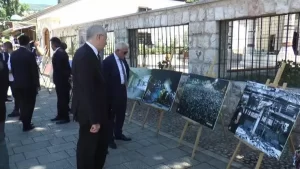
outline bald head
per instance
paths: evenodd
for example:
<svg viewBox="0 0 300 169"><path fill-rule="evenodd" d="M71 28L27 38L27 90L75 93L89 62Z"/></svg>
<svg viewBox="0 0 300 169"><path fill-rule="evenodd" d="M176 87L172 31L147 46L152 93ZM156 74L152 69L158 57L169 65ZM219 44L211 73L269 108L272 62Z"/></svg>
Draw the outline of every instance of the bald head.
<svg viewBox="0 0 300 169"><path fill-rule="evenodd" d="M107 33L105 29L100 25L91 25L87 30L86 35L87 41L93 45L93 46L97 48L98 52L99 51L103 50L106 45L107 35Z"/></svg>

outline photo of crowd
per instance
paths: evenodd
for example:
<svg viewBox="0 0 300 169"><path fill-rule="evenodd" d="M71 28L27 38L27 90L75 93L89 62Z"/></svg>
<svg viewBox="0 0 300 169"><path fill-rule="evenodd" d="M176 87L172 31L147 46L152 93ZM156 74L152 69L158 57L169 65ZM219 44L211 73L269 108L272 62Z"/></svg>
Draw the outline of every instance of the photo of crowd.
<svg viewBox="0 0 300 169"><path fill-rule="evenodd" d="M229 83L229 81L202 76L198 75L190 74L188 79L184 86L183 92L177 109L178 113L214 130L214 127L221 109L227 90Z"/></svg>

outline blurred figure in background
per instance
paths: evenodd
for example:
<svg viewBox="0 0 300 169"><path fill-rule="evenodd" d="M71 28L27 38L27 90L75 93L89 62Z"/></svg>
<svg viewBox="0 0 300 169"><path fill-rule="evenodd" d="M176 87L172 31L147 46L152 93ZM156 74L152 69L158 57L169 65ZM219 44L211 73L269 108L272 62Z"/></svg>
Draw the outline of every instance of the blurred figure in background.
<svg viewBox="0 0 300 169"><path fill-rule="evenodd" d="M6 55L7 53L8 59L7 64L9 72L9 85L11 89L12 94L14 98L14 108L12 113L7 116L9 117L16 117L20 116L19 105L19 101L20 100L16 99L16 95L14 85L13 87L14 78L11 71L11 54L13 51L13 46L11 42L5 42L3 45L3 49L5 53Z"/></svg>

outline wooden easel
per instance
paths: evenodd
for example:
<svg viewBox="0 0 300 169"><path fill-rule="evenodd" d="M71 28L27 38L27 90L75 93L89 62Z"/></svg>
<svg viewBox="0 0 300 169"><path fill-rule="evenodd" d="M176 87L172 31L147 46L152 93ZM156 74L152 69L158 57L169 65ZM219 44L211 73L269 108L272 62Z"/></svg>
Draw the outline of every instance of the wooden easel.
<svg viewBox="0 0 300 169"><path fill-rule="evenodd" d="M128 123L131 123L132 118L134 110L135 110L135 107L138 101L135 100L132 108L131 111L128 121Z"/></svg>
<svg viewBox="0 0 300 169"><path fill-rule="evenodd" d="M164 114L165 111L161 109L158 109L159 115L160 113L159 119L157 125L157 134L159 134L161 126L161 124ZM144 130L144 127L147 121L148 116L150 109L150 105L147 110L147 112L143 122L142 127Z"/></svg>
<svg viewBox="0 0 300 169"><path fill-rule="evenodd" d="M226 168L226 169L230 169L231 167L231 165L239 150L242 143L243 143L252 149L258 151L260 151L259 158L256 164L255 169L259 169L261 165L264 155L264 153L259 150L251 145L243 141L239 138L239 142ZM282 64L278 71L277 72L276 76L273 83L270 83L270 79L267 79L266 84L268 86L279 88L278 84L281 78L283 72L286 65L286 63L282 63ZM291 135L290 135L288 140L289 140L292 152L295 149L294 146L293 140L291 139ZM282 87L281 88L285 89L287 87L287 83L284 83Z"/></svg>
<svg viewBox="0 0 300 169"><path fill-rule="evenodd" d="M190 124L194 125L199 126L199 127L196 138L194 145L194 147L192 153L191 158L193 158L195 157L195 153L199 144L200 138L202 132L202 128L203 126L197 122L186 117L181 116L183 117L182 118L186 120L186 122L182 132L181 136L179 140L179 146L181 145L187 129ZM216 76L213 71L214 66L217 60L217 57L215 57L213 62L210 66L208 71L205 75L205 76L213 78L216 78ZM220 113L220 115L223 127L223 131L224 137L226 136L225 132L224 121L222 113ZM225 95L226 97L226 94Z"/></svg>

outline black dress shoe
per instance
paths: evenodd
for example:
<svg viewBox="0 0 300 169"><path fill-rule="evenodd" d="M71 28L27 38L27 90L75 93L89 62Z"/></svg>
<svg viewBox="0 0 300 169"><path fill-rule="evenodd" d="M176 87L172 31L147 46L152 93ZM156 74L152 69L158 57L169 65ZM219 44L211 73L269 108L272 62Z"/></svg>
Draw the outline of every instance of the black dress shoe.
<svg viewBox="0 0 300 169"><path fill-rule="evenodd" d="M19 117L20 115L20 113L16 112L12 112L12 113L7 116L10 117Z"/></svg>
<svg viewBox="0 0 300 169"><path fill-rule="evenodd" d="M126 136L122 134L121 136L115 137L116 140L129 141L133 140L132 139L128 137L126 137Z"/></svg>
<svg viewBox="0 0 300 169"><path fill-rule="evenodd" d="M55 123L57 124L65 124L70 122L69 118L68 120L60 120Z"/></svg>
<svg viewBox="0 0 300 169"><path fill-rule="evenodd" d="M23 132L26 132L31 130L35 128L36 127L32 124L27 127L23 127Z"/></svg>
<svg viewBox="0 0 300 169"><path fill-rule="evenodd" d="M117 146L115 142L114 141L110 143L109 142L109 147L112 149L117 149Z"/></svg>
<svg viewBox="0 0 300 169"><path fill-rule="evenodd" d="M56 116L55 118L51 119L52 122L62 120L60 118Z"/></svg>

